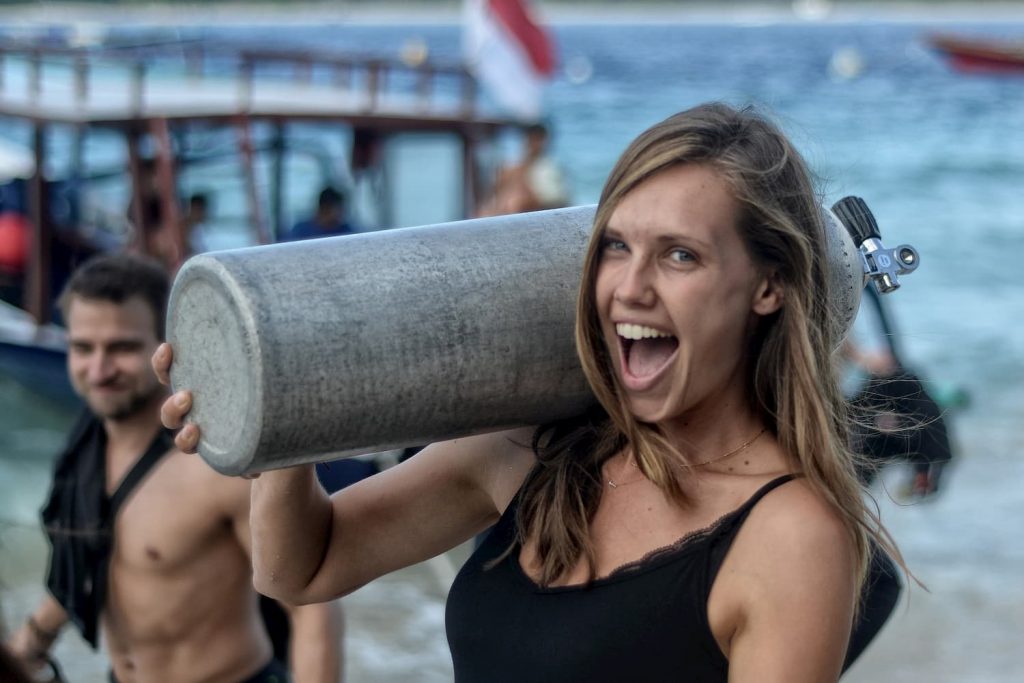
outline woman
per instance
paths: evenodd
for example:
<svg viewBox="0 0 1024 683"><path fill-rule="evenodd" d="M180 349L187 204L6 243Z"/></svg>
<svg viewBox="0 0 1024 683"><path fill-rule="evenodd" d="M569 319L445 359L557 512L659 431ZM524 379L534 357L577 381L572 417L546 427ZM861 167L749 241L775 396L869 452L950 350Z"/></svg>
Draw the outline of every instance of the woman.
<svg viewBox="0 0 1024 683"><path fill-rule="evenodd" d="M584 268L576 322L577 349L601 407L571 422L436 443L404 463L329 498L319 488L312 465L265 473L252 486L253 557L257 590L288 602L313 602L341 596L381 575L441 553L496 523L495 529L461 571L449 596L447 623L457 681L835 680L840 672L867 560L873 519L865 509L846 443L844 408L831 367L840 332L830 302L821 213L805 165L782 133L756 114L711 103L673 116L640 135L622 155L604 187ZM179 427L192 399L181 391L164 405L164 423ZM177 438L181 449L195 451L199 428L187 424ZM172 352L164 346L153 360L165 380Z"/></svg>

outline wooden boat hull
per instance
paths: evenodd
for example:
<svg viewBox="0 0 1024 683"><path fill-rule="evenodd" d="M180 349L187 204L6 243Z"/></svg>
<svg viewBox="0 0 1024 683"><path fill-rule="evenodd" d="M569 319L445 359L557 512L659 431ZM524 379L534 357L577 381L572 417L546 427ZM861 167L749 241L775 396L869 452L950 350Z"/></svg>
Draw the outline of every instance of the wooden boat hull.
<svg viewBox="0 0 1024 683"><path fill-rule="evenodd" d="M70 410L81 406L80 400L74 392L67 377L66 362L66 353L58 350L22 344L7 340L0 339L0 373L48 400Z"/></svg>
<svg viewBox="0 0 1024 683"><path fill-rule="evenodd" d="M929 43L933 48L946 57L952 67L958 71L967 72L996 73L1017 73L1024 74L1024 42L993 41L989 40L960 38L948 36L934 36L929 39Z"/></svg>

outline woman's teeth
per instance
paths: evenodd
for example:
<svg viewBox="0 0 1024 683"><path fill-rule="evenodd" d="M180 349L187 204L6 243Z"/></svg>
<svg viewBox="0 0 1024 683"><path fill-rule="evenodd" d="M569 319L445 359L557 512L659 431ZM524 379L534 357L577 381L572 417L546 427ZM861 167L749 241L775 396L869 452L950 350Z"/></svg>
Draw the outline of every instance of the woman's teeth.
<svg viewBox="0 0 1024 683"><path fill-rule="evenodd" d="M618 335L626 339L633 340L637 340L649 338L657 338L672 337L673 335L653 328L642 325L625 323L620 323L616 325L616 331Z"/></svg>

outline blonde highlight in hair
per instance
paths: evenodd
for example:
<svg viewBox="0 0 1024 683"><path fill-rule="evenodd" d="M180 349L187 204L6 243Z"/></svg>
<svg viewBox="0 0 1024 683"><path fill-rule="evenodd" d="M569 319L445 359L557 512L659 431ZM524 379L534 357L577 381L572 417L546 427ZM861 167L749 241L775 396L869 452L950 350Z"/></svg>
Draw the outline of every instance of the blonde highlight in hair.
<svg viewBox="0 0 1024 683"><path fill-rule="evenodd" d="M584 559L594 579L595 562L589 527L602 496L601 466L621 448L630 448L642 473L680 505L689 504L684 478L678 476L681 455L656 425L641 423L631 413L601 330L595 288L607 223L624 197L641 183L664 170L683 164L705 164L727 181L743 210L738 231L757 267L774 279L784 293L781 309L763 319L752 340L752 361L747 379L750 405L774 434L793 467L842 518L859 558L858 574L863 580L869 559L869 538L873 538L903 564L891 539L865 505L849 447L848 418L833 364L840 340L829 282L824 217L808 170L798 152L775 125L751 109L738 110L714 102L677 114L649 128L633 141L618 160L602 191L584 264L576 313L576 344L582 367L601 407L583 421L543 428L535 444L539 462L523 487L519 513L519 541L534 541L542 585L565 575ZM541 446L541 433L554 435Z"/></svg>

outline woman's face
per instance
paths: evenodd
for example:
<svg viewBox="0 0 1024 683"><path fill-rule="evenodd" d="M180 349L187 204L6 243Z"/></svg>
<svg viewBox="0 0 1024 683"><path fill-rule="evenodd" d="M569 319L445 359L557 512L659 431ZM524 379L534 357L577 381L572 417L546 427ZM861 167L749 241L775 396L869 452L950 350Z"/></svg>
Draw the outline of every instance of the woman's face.
<svg viewBox="0 0 1024 683"><path fill-rule="evenodd" d="M599 319L613 365L624 389L633 415L642 422L665 423L704 410L717 417L723 407L743 408L745 350L755 318L778 309L782 295L771 279L757 270L737 230L741 209L729 186L711 166L690 164L672 167L654 175L628 193L614 210L605 233L595 286Z"/></svg>

